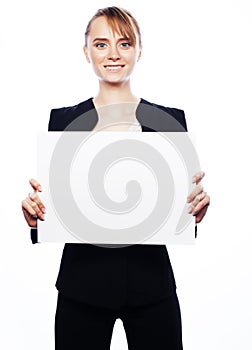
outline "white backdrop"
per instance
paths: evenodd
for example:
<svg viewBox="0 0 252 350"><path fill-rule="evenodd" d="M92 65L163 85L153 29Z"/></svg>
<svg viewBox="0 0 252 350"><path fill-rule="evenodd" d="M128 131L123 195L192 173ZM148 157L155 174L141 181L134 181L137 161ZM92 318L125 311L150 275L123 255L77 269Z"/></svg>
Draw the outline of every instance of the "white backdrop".
<svg viewBox="0 0 252 350"><path fill-rule="evenodd" d="M197 134L197 147L203 169L206 173L204 186L211 196L211 204L208 214L198 228L198 237L195 246L176 246L168 247L175 274L182 313L184 349L189 350L251 349L252 274L251 243L251 181L250 152L252 145L250 134L251 107L252 55L251 49L252 15L250 0L214 0L210 2L195 0L164 1L158 0L154 2L118 1L113 2L93 0L90 4L81 0L35 2L30 0L2 2L0 11L1 41L1 146L1 197L0 208L1 222L0 271L1 275L0 322L0 347L5 350L22 349L50 350L54 348L53 331L57 292L54 287L63 248L63 244L30 244L29 231L21 214L21 201L29 191L28 179L36 176L36 131L46 131L50 109L78 103L94 95L97 88L93 74L82 53L85 26L97 8L113 5L125 7L133 13L140 23L143 33L143 54L134 75L133 84L135 93L148 100L168 106L181 108L185 110L189 130ZM121 320L117 320L114 329L111 350L127 350L127 344Z"/></svg>

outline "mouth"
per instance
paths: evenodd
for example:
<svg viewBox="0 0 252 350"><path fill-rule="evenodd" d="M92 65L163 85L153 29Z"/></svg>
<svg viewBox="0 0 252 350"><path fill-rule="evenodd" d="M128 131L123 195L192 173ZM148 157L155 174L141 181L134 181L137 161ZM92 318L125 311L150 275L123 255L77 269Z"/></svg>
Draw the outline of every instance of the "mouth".
<svg viewBox="0 0 252 350"><path fill-rule="evenodd" d="M123 68L125 65L105 65L104 68L109 71L117 71Z"/></svg>

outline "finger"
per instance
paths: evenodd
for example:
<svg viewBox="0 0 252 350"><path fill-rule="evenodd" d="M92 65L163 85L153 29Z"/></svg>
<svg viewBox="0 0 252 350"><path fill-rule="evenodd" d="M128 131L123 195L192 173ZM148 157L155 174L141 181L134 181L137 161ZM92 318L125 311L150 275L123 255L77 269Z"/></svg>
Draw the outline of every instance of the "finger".
<svg viewBox="0 0 252 350"><path fill-rule="evenodd" d="M209 205L205 206L198 214L198 215L195 216L195 221L196 223L200 223L204 217L208 209Z"/></svg>
<svg viewBox="0 0 252 350"><path fill-rule="evenodd" d="M197 195L193 201L191 202L189 207L188 208L188 213L192 213L197 205L199 204L200 200L200 195Z"/></svg>
<svg viewBox="0 0 252 350"><path fill-rule="evenodd" d="M25 209L23 209L24 217L29 226L29 227L33 227L33 228L37 227L37 217L35 218L28 213Z"/></svg>
<svg viewBox="0 0 252 350"><path fill-rule="evenodd" d="M196 183L196 185L202 180L205 175L205 172L203 171L201 171L197 173L193 176L192 183Z"/></svg>
<svg viewBox="0 0 252 350"><path fill-rule="evenodd" d="M28 210L30 210L32 213L33 209L28 207L25 201L22 202L22 203L22 209L24 216L25 219L29 226L29 227L33 227L33 228L37 227L37 215L31 215Z"/></svg>
<svg viewBox="0 0 252 350"><path fill-rule="evenodd" d="M32 178L29 180L29 182L30 184L35 191L37 191L41 192L42 190L41 184L36 180Z"/></svg>
<svg viewBox="0 0 252 350"><path fill-rule="evenodd" d="M22 203L22 210L27 212L30 215L34 217L37 216L36 211L28 204L27 200L23 200Z"/></svg>
<svg viewBox="0 0 252 350"><path fill-rule="evenodd" d="M40 209L36 202L32 201L31 199L27 197L26 199L27 205L28 203L28 208L30 208L30 207L35 211L37 216L38 216L39 219L44 220L44 215L42 211Z"/></svg>
<svg viewBox="0 0 252 350"><path fill-rule="evenodd" d="M187 198L187 202L190 203L194 200L196 196L203 192L203 186L200 184L198 184L194 189L188 196Z"/></svg>
<svg viewBox="0 0 252 350"><path fill-rule="evenodd" d="M200 201L204 199L206 195L206 192L202 191L204 192L202 192L197 195L196 196L192 202L191 201L191 206L193 206L195 208L200 202Z"/></svg>
<svg viewBox="0 0 252 350"><path fill-rule="evenodd" d="M29 195L29 199L35 202L38 206L40 210L44 213L46 212L45 207L45 206L42 202L40 198L37 193L38 192L34 192L30 194Z"/></svg>
<svg viewBox="0 0 252 350"><path fill-rule="evenodd" d="M196 206L192 212L192 214L197 216L201 210L205 207L210 205L210 198L207 194L204 199L197 205Z"/></svg>

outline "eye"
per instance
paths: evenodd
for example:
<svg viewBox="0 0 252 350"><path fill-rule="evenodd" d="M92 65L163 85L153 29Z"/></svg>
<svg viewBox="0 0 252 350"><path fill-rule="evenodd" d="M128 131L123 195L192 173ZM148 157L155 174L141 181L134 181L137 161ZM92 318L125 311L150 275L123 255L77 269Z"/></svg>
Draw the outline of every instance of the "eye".
<svg viewBox="0 0 252 350"><path fill-rule="evenodd" d="M106 44L101 42L102 43L97 43L96 42L95 47L100 48L101 48L101 49L106 47Z"/></svg>
<svg viewBox="0 0 252 350"><path fill-rule="evenodd" d="M129 48L131 45L131 43L129 42L122 42L121 45L123 48Z"/></svg>

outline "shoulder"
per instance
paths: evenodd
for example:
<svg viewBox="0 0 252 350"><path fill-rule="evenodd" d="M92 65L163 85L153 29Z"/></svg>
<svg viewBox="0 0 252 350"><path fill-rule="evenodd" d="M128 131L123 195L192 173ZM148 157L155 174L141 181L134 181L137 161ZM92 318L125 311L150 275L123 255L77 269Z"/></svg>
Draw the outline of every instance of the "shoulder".
<svg viewBox="0 0 252 350"><path fill-rule="evenodd" d="M178 108L172 107L168 107L148 101L144 99L143 99L140 101L144 104L152 106L157 109L165 112L170 116L174 118L175 120L181 124L185 131L187 131L187 125L184 110Z"/></svg>
<svg viewBox="0 0 252 350"><path fill-rule="evenodd" d="M70 124L73 120L82 114L92 110L93 106L92 102L92 98L91 98L72 106L57 108L53 108L50 113L50 117L48 126L48 130L53 131L64 130L66 126Z"/></svg>

